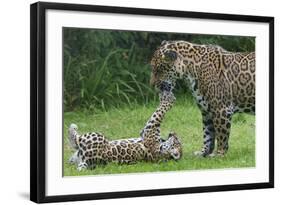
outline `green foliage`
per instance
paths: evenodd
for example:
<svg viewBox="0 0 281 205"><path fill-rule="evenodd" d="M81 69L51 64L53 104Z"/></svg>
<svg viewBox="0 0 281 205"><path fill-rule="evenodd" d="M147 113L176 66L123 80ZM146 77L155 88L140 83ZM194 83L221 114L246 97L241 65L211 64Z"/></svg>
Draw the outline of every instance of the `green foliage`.
<svg viewBox="0 0 281 205"><path fill-rule="evenodd" d="M116 107L129 106L136 102L145 104L156 99L154 89L149 86L150 70L149 62L153 52L160 44L164 40L186 40L192 42L204 44L217 44L231 51L254 51L255 41L253 37L214 36L206 35L170 33L136 32L118 31L70 28L64 28L64 47L63 51L64 55L64 106L66 111L84 108L90 110L107 110L112 107ZM187 92L184 83L178 83L178 87L177 92Z"/></svg>
<svg viewBox="0 0 281 205"><path fill-rule="evenodd" d="M84 113L80 111L72 112L66 112L64 115L64 176L86 175L131 173L134 172L151 172L166 171L187 170L210 169L219 169L232 168L251 167L255 167L255 117L250 115L242 114L234 115L234 119L231 127L230 146L229 151L225 157L206 158L194 157L193 152L201 149L203 132L202 131L202 121L200 112L194 102L189 98L185 98L176 96L178 97L174 107L167 113L161 127L161 133L163 138L167 138L169 132L174 131L178 134L183 144L183 158L178 161L171 161L159 163L141 162L131 165L122 165L111 163L105 166L99 165L93 170L86 170L78 173L75 165L68 164L68 159L75 151L69 146L67 134L68 127L72 123L76 123L79 128L79 133L94 131L103 133L109 139L117 139L133 137L138 137L141 130L144 126L146 121L155 110L158 103L154 102L150 103L145 106L132 103L133 109L126 107L117 109L112 108L107 112L99 112L94 114ZM242 122L237 119L244 119Z"/></svg>
<svg viewBox="0 0 281 205"><path fill-rule="evenodd" d="M207 44L218 45L229 51L238 52L245 52L254 51L255 49L255 38L253 37L246 37L232 36L212 35L194 35L192 38L192 42L200 44Z"/></svg>

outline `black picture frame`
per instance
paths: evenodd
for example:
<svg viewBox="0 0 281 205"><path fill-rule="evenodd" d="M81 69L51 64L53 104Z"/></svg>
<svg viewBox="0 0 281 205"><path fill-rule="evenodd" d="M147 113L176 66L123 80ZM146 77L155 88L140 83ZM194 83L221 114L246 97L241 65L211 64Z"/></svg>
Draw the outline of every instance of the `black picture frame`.
<svg viewBox="0 0 281 205"><path fill-rule="evenodd" d="M35 202L39 203L68 201L85 200L91 200L115 198L132 197L163 195L221 191L269 188L274 188L274 18L262 16L235 15L212 13L193 12L181 11L163 10L136 8L117 7L90 5L75 4L55 3L39 2L31 5L30 10L30 79L30 149L30 199ZM46 13L47 9L74 11L129 14L158 16L204 19L256 22L261 22L269 24L269 106L269 163L268 167L269 171L269 181L261 183L254 183L234 185L208 186L202 187L178 188L151 190L130 191L122 192L96 193L68 195L50 196L46 196L45 188L46 182L46 169L45 162L46 156L45 149L46 130L45 126L46 106L45 88L46 90L45 77L46 69L45 65L46 61L45 57L46 17Z"/></svg>

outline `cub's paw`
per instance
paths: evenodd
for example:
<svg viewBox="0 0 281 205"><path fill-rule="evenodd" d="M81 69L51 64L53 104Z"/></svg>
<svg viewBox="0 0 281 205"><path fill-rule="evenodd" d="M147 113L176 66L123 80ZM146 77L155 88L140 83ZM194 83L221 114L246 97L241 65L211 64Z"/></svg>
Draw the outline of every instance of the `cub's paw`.
<svg viewBox="0 0 281 205"><path fill-rule="evenodd" d="M87 163L83 162L81 164L80 162L77 168L77 169L79 172L83 170L87 169L88 166Z"/></svg>
<svg viewBox="0 0 281 205"><path fill-rule="evenodd" d="M72 123L69 127L69 133L71 133L78 130L78 126L76 124Z"/></svg>

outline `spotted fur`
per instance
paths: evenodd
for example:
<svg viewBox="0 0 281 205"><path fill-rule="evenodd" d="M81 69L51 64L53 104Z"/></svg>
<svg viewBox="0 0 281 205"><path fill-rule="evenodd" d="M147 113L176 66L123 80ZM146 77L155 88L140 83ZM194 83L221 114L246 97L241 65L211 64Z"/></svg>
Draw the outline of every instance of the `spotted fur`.
<svg viewBox="0 0 281 205"><path fill-rule="evenodd" d="M150 83L160 88L163 82L172 84L173 89L177 79L184 79L189 85L195 99L202 113L204 137L204 142L202 150L195 153L204 156L210 155L214 149L216 138L217 144L217 149L216 153L223 156L227 151L229 146L228 143L230 131L232 114L239 112L255 113L255 52L242 53L240 52L229 52L219 46L213 45L199 45L184 41L163 41L159 48L155 52L151 61L152 70Z"/></svg>
<svg viewBox="0 0 281 205"><path fill-rule="evenodd" d="M78 134L78 128L76 124L71 124L69 130L69 139L73 148L77 150L69 160L70 163L78 164L78 171L89 167L91 168L95 168L96 164L105 164L109 162L115 162L128 164L143 160L148 161L154 161L174 159L177 160L182 156L182 144L175 133L170 133L167 140L160 139L160 123L164 117L165 113L170 109L174 101L174 95L170 92L163 92L160 95L160 105L150 118L142 132L142 136L138 138L122 139L109 141L104 135L94 132L88 133L81 135Z"/></svg>
<svg viewBox="0 0 281 205"><path fill-rule="evenodd" d="M164 156L170 156L173 148L175 152L179 152L177 157L176 154L172 154L173 158L177 159L181 157L182 153L182 145L177 137L176 133L173 132L169 134L168 140L163 142L160 132L160 126L165 114L170 110L173 105L176 99L171 91L171 85L167 83L163 83L161 88L161 92L159 97L160 99L160 106L156 110L151 117L147 122L144 128L141 133L141 137L143 141L144 146L149 150L148 155L148 159L155 161Z"/></svg>

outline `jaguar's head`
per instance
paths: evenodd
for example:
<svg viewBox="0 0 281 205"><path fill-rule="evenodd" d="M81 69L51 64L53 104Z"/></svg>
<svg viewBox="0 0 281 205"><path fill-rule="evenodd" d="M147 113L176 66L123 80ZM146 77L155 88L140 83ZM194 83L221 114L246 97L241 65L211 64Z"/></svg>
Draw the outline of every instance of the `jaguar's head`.
<svg viewBox="0 0 281 205"><path fill-rule="evenodd" d="M176 50L169 47L169 45L174 43L171 41L163 41L160 46L154 53L151 60L151 66L152 70L151 74L150 83L151 85L157 87L155 88L160 88L163 81L165 81L172 85L172 89L175 85L176 79L177 79L181 76L180 75L177 71L177 67L179 64L181 60Z"/></svg>
<svg viewBox="0 0 281 205"><path fill-rule="evenodd" d="M162 153L166 154L169 157L167 158L171 158L175 160L179 160L182 156L182 144L179 138L175 132L170 132L168 138L165 142L162 143L161 149Z"/></svg>

